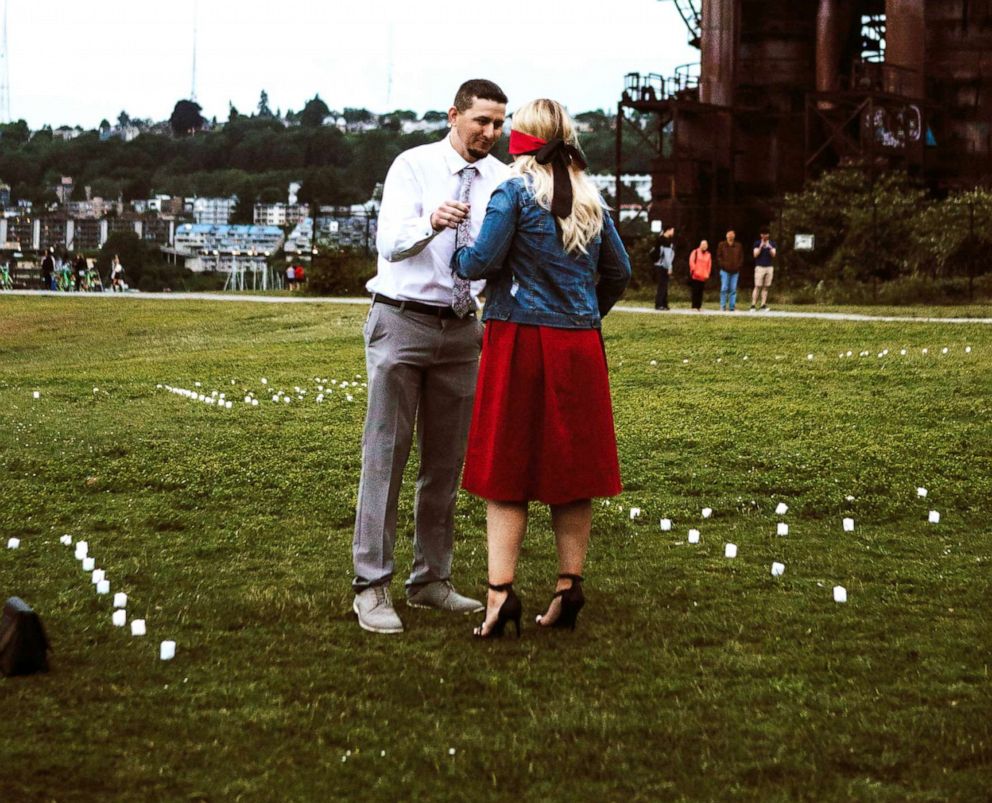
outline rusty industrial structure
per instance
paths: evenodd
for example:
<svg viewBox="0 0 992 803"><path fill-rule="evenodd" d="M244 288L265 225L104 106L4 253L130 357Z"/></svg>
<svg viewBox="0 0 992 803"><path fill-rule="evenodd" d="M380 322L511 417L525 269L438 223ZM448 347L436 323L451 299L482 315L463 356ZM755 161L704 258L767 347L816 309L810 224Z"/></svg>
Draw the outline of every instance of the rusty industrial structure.
<svg viewBox="0 0 992 803"><path fill-rule="evenodd" d="M667 220L688 230L718 232L725 225L748 226L770 218L775 201L826 169L858 161L873 169L904 169L924 180L936 193L992 184L992 0L661 0L674 3L689 29L690 42L701 50L700 63L677 68L673 76L629 73L617 110L616 176L624 172L624 137L648 137L653 146L651 218ZM630 119L633 111L643 113L637 126Z"/></svg>

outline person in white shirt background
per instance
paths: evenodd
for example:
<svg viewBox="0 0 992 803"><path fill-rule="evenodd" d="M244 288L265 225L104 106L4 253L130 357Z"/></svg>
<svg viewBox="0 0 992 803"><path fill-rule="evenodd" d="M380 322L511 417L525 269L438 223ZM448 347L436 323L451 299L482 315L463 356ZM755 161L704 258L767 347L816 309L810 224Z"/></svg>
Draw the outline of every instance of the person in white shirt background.
<svg viewBox="0 0 992 803"><path fill-rule="evenodd" d="M408 150L397 157L385 178L376 241L378 252L377 274L366 284L373 301L364 329L368 383L368 407L362 443L362 465L353 545L355 610L362 629L380 633L400 633L404 629L390 596L401 480L416 429L420 462L416 487L414 561L406 586L408 605L464 613L484 611L482 602L458 594L451 582L455 503L473 405L483 325L477 320L478 296L486 283L455 280L450 263L456 244L478 235L491 192L510 175L509 168L489 153L502 134L508 98L495 83L481 78L463 82L448 113L449 134L441 141Z"/></svg>

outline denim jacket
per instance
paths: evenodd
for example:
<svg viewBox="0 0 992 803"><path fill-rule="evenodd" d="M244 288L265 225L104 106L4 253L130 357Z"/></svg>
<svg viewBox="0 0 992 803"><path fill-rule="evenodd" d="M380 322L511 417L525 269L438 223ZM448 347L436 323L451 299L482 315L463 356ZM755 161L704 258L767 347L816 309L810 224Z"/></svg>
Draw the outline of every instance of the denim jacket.
<svg viewBox="0 0 992 803"><path fill-rule="evenodd" d="M472 246L458 248L452 258L452 268L463 279L488 279L483 320L499 320L560 328L600 328L602 319L617 301L630 280L631 270L629 259L612 220L604 210L602 232L586 245L587 253L565 253L553 215L539 205L522 176L504 181L491 196L479 237Z"/></svg>

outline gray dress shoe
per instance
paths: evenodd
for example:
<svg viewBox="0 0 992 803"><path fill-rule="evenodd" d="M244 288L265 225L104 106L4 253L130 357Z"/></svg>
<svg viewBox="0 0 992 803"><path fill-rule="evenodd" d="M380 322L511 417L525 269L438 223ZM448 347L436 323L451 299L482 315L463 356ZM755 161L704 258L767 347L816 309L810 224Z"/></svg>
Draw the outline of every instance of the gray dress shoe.
<svg viewBox="0 0 992 803"><path fill-rule="evenodd" d="M481 602L459 594L449 580L426 583L408 592L408 606L420 608L429 608L469 614L485 611L485 605Z"/></svg>
<svg viewBox="0 0 992 803"><path fill-rule="evenodd" d="M403 625L394 608L388 587L384 585L368 587L356 594L353 605L353 609L357 616L360 627L371 632L387 634L403 633Z"/></svg>

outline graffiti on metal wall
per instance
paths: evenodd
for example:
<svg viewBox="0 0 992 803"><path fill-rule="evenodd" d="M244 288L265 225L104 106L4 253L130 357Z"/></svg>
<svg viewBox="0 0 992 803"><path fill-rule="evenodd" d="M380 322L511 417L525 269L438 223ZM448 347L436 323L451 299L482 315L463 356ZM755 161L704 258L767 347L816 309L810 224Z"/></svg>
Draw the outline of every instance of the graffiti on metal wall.
<svg viewBox="0 0 992 803"><path fill-rule="evenodd" d="M923 128L921 111L916 104L895 107L878 107L866 116L865 122L875 143L885 148L902 149L919 142L922 136Z"/></svg>

